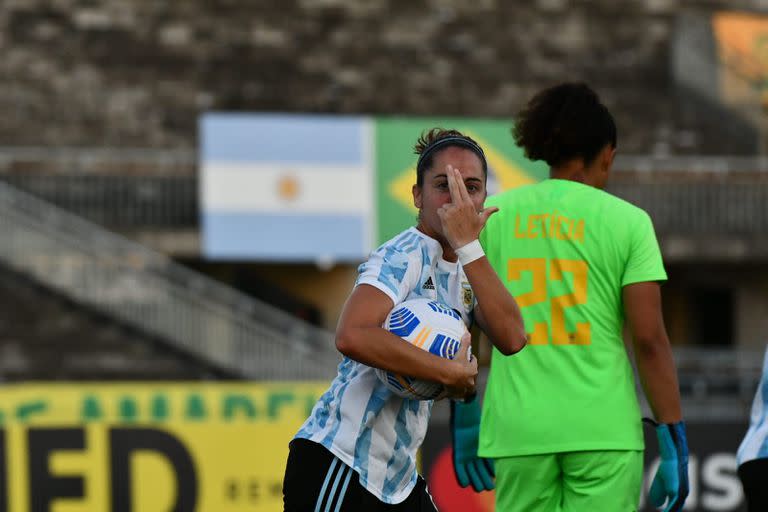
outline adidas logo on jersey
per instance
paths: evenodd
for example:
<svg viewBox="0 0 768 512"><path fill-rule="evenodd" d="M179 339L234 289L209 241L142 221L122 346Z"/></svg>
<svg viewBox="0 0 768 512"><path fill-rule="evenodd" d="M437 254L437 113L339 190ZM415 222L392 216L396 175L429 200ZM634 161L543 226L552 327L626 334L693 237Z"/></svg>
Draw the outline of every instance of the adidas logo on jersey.
<svg viewBox="0 0 768 512"><path fill-rule="evenodd" d="M429 276L422 286L422 289L429 290L435 290L435 287L431 276Z"/></svg>

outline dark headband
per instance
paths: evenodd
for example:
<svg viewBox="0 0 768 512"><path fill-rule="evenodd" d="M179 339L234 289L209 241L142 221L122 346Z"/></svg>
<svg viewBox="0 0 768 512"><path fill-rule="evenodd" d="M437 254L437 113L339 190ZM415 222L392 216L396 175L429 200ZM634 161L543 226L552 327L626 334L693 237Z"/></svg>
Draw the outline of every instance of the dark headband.
<svg viewBox="0 0 768 512"><path fill-rule="evenodd" d="M423 167L428 158L435 152L446 147L453 146L459 146L473 151L480 159L482 163L483 169L487 174L487 162L483 151L481 147L473 141L465 137L457 136L449 136L435 140L423 150L417 161L417 174L424 171Z"/></svg>

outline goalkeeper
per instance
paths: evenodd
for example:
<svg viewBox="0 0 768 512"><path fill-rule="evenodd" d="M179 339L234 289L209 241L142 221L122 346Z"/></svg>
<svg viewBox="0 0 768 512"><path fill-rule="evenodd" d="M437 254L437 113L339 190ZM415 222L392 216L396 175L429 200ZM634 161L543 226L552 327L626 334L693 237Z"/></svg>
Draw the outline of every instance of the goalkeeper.
<svg viewBox="0 0 768 512"><path fill-rule="evenodd" d="M514 358L504 358L494 349L481 422L480 456L496 459L496 510L507 512L623 512L637 510L642 483L643 433L633 374L621 335L625 319L629 325L639 375L657 423L656 430L662 461L651 487L651 502L667 511L681 511L688 492L686 436L681 411L676 371L662 316L659 283L667 278L650 217L642 210L603 191L616 153L616 128L612 116L590 88L582 84L561 84L536 94L515 120L514 139L531 160L545 160L550 167L550 179L491 197L486 204L500 207L499 213L490 218L480 237L489 260L521 307L529 338L529 347Z"/></svg>

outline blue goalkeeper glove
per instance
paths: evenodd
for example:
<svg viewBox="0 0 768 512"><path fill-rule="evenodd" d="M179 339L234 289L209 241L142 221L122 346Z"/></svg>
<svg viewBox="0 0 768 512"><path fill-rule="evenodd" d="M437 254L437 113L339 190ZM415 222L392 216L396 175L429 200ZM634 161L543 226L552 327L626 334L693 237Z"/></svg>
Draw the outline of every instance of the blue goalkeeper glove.
<svg viewBox="0 0 768 512"><path fill-rule="evenodd" d="M492 459L481 458L477 456L481 410L476 394L462 403L451 400L451 416L450 425L453 447L453 467L460 487L466 487L471 484L476 492L494 489L494 468Z"/></svg>
<svg viewBox="0 0 768 512"><path fill-rule="evenodd" d="M659 467L650 487L649 497L652 504L656 507L661 507L666 500L667 505L663 512L678 512L683 510L683 506L689 492L688 465L688 450L685 426L682 421L674 424L659 424L650 420L655 427L661 460Z"/></svg>

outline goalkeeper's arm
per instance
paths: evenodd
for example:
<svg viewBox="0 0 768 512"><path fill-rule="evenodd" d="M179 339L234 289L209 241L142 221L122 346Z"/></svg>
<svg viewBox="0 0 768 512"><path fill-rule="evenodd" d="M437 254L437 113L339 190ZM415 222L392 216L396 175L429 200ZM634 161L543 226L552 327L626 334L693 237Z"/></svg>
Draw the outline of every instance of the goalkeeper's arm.
<svg viewBox="0 0 768 512"><path fill-rule="evenodd" d="M657 422L672 424L682 420L678 382L670 345L664 324L661 309L661 299L659 285L654 282L642 282L628 285L623 288L623 297L625 314L628 321L632 338L636 365L645 394Z"/></svg>
<svg viewBox="0 0 768 512"><path fill-rule="evenodd" d="M651 484L649 495L650 502L657 507L666 504L664 512L681 512L689 492L687 435L682 417L677 377L671 350L662 317L659 285L653 281L626 285L623 290L625 313L630 325L638 371L647 398L656 419L655 425L661 462Z"/></svg>

